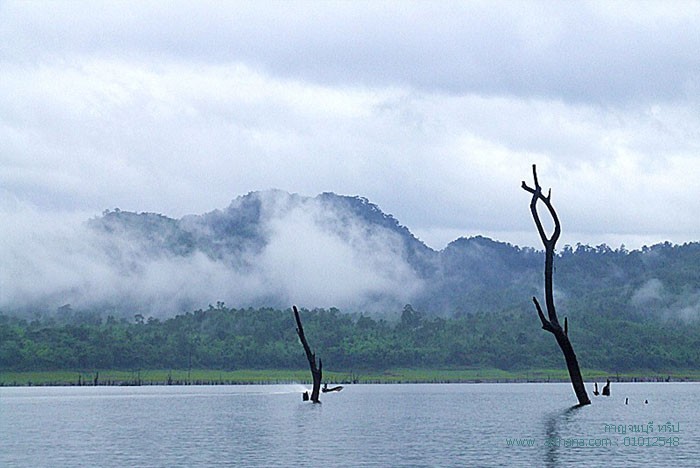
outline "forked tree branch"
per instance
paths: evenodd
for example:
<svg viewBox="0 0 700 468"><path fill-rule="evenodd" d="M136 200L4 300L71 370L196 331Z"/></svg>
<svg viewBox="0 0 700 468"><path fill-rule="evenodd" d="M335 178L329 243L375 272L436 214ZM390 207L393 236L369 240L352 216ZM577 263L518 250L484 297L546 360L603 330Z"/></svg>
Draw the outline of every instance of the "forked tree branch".
<svg viewBox="0 0 700 468"><path fill-rule="evenodd" d="M553 264L555 247L561 233L561 227L559 219L555 210L551 202L551 188L548 192L547 197L543 195L541 186L539 184L536 169L536 165L533 164L532 169L535 188L529 187L525 181L522 182L522 188L532 194L530 205L530 210L545 250L545 303L547 311L549 326L544 328L549 331L553 329L561 328L558 319L554 303L553 292ZM537 209L537 204L540 200L545 205L551 217L554 224L554 229L550 237L547 236ZM540 313L542 309L536 304Z"/></svg>
<svg viewBox="0 0 700 468"><path fill-rule="evenodd" d="M565 325L564 329L560 326L556 312L553 294L553 266L555 246L561 232L559 219L551 202L551 188L545 197L537 177L536 167L533 163L532 167L534 184L534 188L528 186L526 182L522 181L522 188L531 194L530 210L538 232L545 249L545 267L544 271L545 299L547 313L546 317L536 297L532 298L542 325L543 329L553 334L564 355L571 380L580 405L585 405L590 403L583 381L576 356L568 336L568 322L565 318ZM542 202L547 209L554 223L554 229L550 237L546 234L537 209L537 202Z"/></svg>
<svg viewBox="0 0 700 468"><path fill-rule="evenodd" d="M532 165L535 188L529 187L525 181L522 181L522 188L533 195L531 200L530 207L531 212L541 239L546 248L549 244L553 250L560 236L561 228L557 214L551 202L551 189L549 189L547 196L543 195L541 186L539 184L536 171L536 165ZM536 206L538 201L542 201L548 210L554 223L554 230L550 238L548 237L543 226Z"/></svg>
<svg viewBox="0 0 700 468"><path fill-rule="evenodd" d="M537 312L542 324L542 328L547 331L554 333L554 330L552 324L546 319L544 315L541 307L536 297L533 296L532 300L536 308Z"/></svg>

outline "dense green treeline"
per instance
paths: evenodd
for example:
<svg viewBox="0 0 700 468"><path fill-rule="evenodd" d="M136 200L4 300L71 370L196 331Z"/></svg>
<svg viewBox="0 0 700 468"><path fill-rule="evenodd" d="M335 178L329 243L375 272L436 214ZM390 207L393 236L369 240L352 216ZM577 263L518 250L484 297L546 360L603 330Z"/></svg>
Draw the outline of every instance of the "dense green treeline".
<svg viewBox="0 0 700 468"><path fill-rule="evenodd" d="M306 359L297 338L291 310L268 309L230 309L220 303L213 307L163 320L136 315L133 321L108 317L104 320L99 314L64 311L63 316L31 321L0 314L0 370L15 370L184 369L297 369L306 367ZM429 317L407 305L397 321L391 322L362 315L349 315L334 309L301 310L307 337L327 369L346 372L404 367L440 368L496 368L506 370L561 367L564 363L553 339L540 329L535 312L529 308L491 313L481 312L450 319ZM700 323L647 318L627 319L598 310L613 310L614 304L596 304L594 296L580 302L569 301L569 334L583 367L614 372L636 370L664 371L700 368Z"/></svg>

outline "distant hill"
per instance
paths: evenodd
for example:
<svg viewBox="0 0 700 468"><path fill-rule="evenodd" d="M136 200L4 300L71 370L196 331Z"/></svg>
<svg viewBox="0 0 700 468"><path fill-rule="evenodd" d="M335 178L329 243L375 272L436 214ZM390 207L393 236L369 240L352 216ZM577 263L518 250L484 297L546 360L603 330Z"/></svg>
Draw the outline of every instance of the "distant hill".
<svg viewBox="0 0 700 468"><path fill-rule="evenodd" d="M408 303L430 315L456 316L479 312L494 312L530 306L530 296L540 294L542 286L542 252L531 248L522 248L480 236L455 240L439 252L425 245L395 218L364 198L325 193L312 198L274 190L250 193L237 198L225 209L175 220L159 214L110 211L90 221L90 227L108 240L115 251L125 244L138 253L132 267L137 268L148 262L170 262L202 255L218 269L232 272L245 284L247 274L256 284L221 291L222 296L210 300L224 300L233 305L285 307L295 301L310 307L340 307L347 310L395 313ZM691 243L680 246L665 243L634 251L614 250L604 245L593 247L582 245L561 247L556 261L555 288L562 305L586 302L603 308L612 307L619 314L677 316L692 320L700 315L700 243ZM200 306L194 297L187 305ZM123 256L113 258L114 262L124 261Z"/></svg>
<svg viewBox="0 0 700 468"><path fill-rule="evenodd" d="M304 361L289 311L293 303L303 309L305 324L326 364L349 371L395 367L520 369L561 366L561 356L552 338L542 331L531 298L542 297L544 252L531 248L522 248L480 236L456 239L439 252L428 247L392 216L364 198L325 193L311 198L279 191L261 191L238 197L225 209L175 219L159 214L109 210L72 232L63 230L59 241L29 254L29 283L7 295L12 278L3 281L3 297L20 297L16 307L0 307L0 368L20 370L55 369L180 369L194 365L210 369L251 368L294 368ZM677 245L664 243L632 251L604 246L561 246L555 260L554 291L559 317L567 319L569 333L583 366L615 372L634 369L668 376L675 370L695 370L700 359L700 243Z"/></svg>

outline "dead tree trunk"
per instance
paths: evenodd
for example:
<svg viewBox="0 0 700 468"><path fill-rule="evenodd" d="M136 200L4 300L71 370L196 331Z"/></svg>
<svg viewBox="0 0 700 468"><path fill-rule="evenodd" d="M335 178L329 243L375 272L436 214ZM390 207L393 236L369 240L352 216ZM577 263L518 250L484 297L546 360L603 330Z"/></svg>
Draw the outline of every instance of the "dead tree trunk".
<svg viewBox="0 0 700 468"><path fill-rule="evenodd" d="M297 333L304 348L309 364L313 380L313 384L311 396L310 398L313 403L320 403L319 398L322 376L322 362L320 358L318 360L318 367L316 364L316 359L315 355L311 350L306 339L300 317L299 313L296 306L293 306L293 310L297 326Z"/></svg>
<svg viewBox="0 0 700 468"><path fill-rule="evenodd" d="M533 296L533 301L542 324L543 329L553 334L564 355L572 384L580 405L585 405L591 403L586 391L575 352L568 338L568 326L563 329L558 321L553 296L553 263L555 246L561 232L561 226L557 215L551 203L551 188L545 197L538 181L535 164L533 165L534 188L529 187L524 180L521 187L532 195L530 209L540 237L545 248L545 267L544 271L545 281L545 302L547 313L546 318L537 299ZM545 205L554 223L554 230L551 236L547 236L540 219L537 207L539 200Z"/></svg>

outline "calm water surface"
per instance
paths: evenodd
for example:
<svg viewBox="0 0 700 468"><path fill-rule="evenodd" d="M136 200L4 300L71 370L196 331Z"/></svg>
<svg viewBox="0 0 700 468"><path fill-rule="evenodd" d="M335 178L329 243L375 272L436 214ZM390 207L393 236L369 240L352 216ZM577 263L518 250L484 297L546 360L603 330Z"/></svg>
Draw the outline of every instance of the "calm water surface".
<svg viewBox="0 0 700 468"><path fill-rule="evenodd" d="M700 466L700 383L612 384L612 397L593 397L593 404L582 408L570 408L575 399L570 384L487 384L349 385L340 393L322 395L322 405L301 402L302 385L245 386L0 388L0 467L60 467L69 466L116 467L307 466L638 466ZM681 432L658 433L658 425L669 422ZM652 421L654 433L633 433L629 425L647 428ZM674 438L660 446L663 434ZM616 432L625 425L625 433Z"/></svg>

